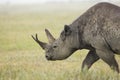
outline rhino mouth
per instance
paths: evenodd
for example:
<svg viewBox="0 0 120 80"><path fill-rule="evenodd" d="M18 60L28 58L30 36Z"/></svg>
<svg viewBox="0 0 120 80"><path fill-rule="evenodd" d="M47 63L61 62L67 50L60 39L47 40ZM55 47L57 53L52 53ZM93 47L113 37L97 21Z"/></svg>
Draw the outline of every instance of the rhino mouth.
<svg viewBox="0 0 120 80"><path fill-rule="evenodd" d="M46 55L46 59L49 61L55 61L57 60L53 59L53 57L47 57Z"/></svg>

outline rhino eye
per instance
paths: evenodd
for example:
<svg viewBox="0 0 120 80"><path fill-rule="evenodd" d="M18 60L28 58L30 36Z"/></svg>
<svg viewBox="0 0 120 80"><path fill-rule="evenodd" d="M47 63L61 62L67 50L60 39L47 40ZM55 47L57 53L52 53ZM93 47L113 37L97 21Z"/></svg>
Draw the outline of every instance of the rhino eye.
<svg viewBox="0 0 120 80"><path fill-rule="evenodd" d="M57 46L53 46L53 48L57 48Z"/></svg>

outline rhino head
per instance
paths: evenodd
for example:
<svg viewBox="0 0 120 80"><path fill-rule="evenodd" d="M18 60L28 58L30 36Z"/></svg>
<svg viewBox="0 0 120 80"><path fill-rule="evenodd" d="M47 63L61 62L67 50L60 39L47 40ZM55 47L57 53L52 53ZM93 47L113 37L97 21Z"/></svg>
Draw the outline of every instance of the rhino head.
<svg viewBox="0 0 120 80"><path fill-rule="evenodd" d="M47 43L43 42L38 39L37 35L36 33L36 37L32 36L33 39L40 45L43 50L45 50L45 56L47 60L53 60L51 61L57 60L61 60L65 59L70 56L73 52L77 50L79 46L79 37L77 36L78 34L77 32L73 30L67 25L66 26L65 24L64 29L61 33L59 38L57 39L56 40L46 28L45 30L49 43Z"/></svg>

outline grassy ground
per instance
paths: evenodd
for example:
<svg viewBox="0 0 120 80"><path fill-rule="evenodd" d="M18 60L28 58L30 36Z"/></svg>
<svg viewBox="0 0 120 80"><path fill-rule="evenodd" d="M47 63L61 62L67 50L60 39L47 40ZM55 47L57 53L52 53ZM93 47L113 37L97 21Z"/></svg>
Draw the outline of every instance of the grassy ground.
<svg viewBox="0 0 120 80"><path fill-rule="evenodd" d="M57 61L51 62L52 61L47 61L44 56L44 51L35 43L31 37L32 34L38 33L40 40L48 42L46 36L43 29L47 28L52 32L55 37L58 37L65 24L69 24L74 20L82 13L83 13L82 9L79 9L75 7L76 10L69 9L69 11L60 9L58 10L51 8L48 9L50 10L43 10L38 12L34 11L27 13L28 12L23 13L15 12L4 12L0 14L0 80L120 80L120 75L119 75L111 70L107 64L100 60L92 66L92 67L87 73L86 71L82 73L81 70L81 66L82 62L86 55L88 51L87 50L83 50L75 52L72 56L65 60L61 61ZM116 55L116 58L120 66L120 57Z"/></svg>

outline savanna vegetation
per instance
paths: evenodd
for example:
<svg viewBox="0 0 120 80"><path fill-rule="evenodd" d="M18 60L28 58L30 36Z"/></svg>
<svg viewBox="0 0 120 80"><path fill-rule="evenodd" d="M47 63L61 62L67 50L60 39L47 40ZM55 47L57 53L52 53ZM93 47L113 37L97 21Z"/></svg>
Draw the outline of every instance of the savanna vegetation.
<svg viewBox="0 0 120 80"><path fill-rule="evenodd" d="M87 71L81 72L81 66L82 62L86 55L88 51L89 50L83 50L75 52L72 56L65 60L59 61L47 61L44 56L44 52L39 46L31 37L31 35L33 35L38 32L39 38L41 40L47 42L47 39L45 34L44 31L45 28L49 29L53 35L57 38L59 35L65 24L69 24L79 16L92 5L87 6L87 3L86 5L72 4L62 4L64 5L56 4L57 5L51 4L46 4L44 5L37 5L29 6L31 5L25 6L26 5L18 6L14 6L10 5L6 7L2 6L1 5L0 16L0 80L120 80L120 74L118 74L110 69L108 65L101 60L100 60L94 64L88 72ZM116 58L120 66L120 56L116 56Z"/></svg>

